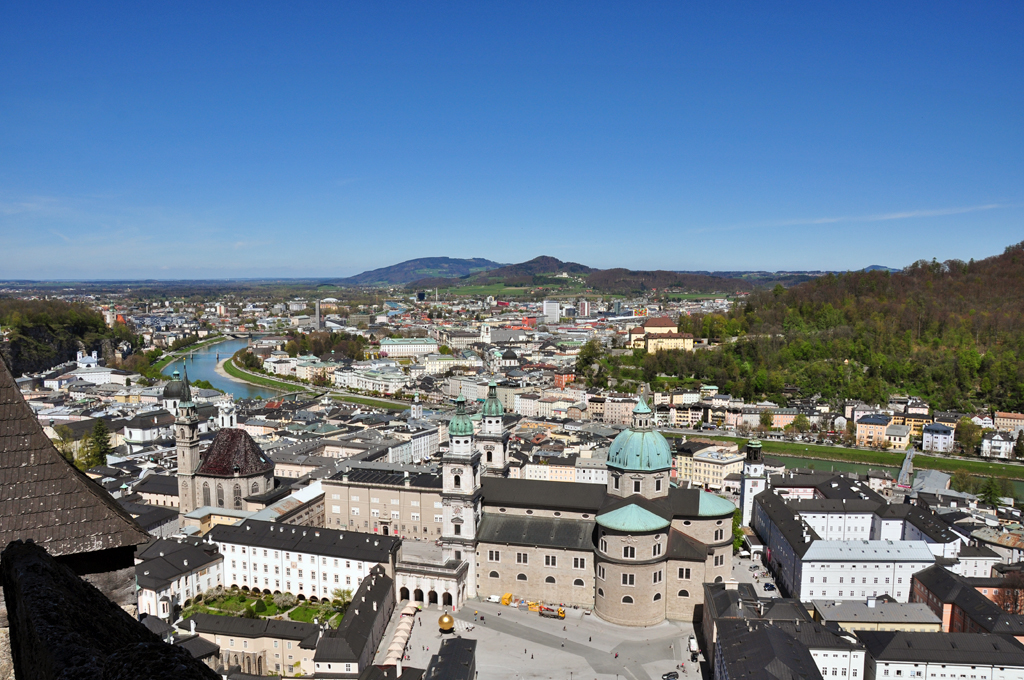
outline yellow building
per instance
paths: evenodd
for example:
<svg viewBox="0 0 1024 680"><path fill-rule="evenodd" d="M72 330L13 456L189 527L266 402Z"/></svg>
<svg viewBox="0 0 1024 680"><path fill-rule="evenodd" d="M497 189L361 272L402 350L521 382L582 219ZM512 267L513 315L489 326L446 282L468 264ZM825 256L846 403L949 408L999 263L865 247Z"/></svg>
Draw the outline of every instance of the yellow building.
<svg viewBox="0 0 1024 680"><path fill-rule="evenodd" d="M647 353L654 353L660 350L678 350L693 351L694 341L692 334L684 333L667 332L647 335L644 340Z"/></svg>

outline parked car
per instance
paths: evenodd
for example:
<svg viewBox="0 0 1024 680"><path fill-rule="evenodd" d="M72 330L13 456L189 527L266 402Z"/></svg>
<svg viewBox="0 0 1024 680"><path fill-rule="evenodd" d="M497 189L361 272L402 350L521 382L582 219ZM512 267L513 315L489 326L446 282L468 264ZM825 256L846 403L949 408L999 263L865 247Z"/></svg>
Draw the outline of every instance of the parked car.
<svg viewBox="0 0 1024 680"><path fill-rule="evenodd" d="M674 671L669 671L671 672L666 673L661 676L663 680L678 680L679 676L678 672Z"/></svg>
<svg viewBox="0 0 1024 680"><path fill-rule="evenodd" d="M764 586L764 590L767 591L774 591L776 590L776 586L774 584L770 583L765 583Z"/></svg>
<svg viewBox="0 0 1024 680"><path fill-rule="evenodd" d="M749 567L749 571L754 572L754 571L758 571L760 569L760 565L754 564Z"/></svg>

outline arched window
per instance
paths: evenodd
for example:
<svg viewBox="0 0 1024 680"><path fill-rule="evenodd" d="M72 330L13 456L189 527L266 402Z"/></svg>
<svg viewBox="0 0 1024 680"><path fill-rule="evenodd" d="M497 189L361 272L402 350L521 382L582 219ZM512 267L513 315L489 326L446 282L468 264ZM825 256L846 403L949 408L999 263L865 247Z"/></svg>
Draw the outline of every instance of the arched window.
<svg viewBox="0 0 1024 680"><path fill-rule="evenodd" d="M653 597L653 601L658 601L662 599L662 595L659 593L655 593Z"/></svg>
<svg viewBox="0 0 1024 680"><path fill-rule="evenodd" d="M254 481L252 484L251 489L251 495L255 495L259 493L259 489L258 482Z"/></svg>
<svg viewBox="0 0 1024 680"><path fill-rule="evenodd" d="M225 502L223 485L218 483L217 488L217 503L218 507L224 507Z"/></svg>
<svg viewBox="0 0 1024 680"><path fill-rule="evenodd" d="M486 461L489 462L493 462L493 453L489 450L486 454Z"/></svg>
<svg viewBox="0 0 1024 680"><path fill-rule="evenodd" d="M208 482L204 482L202 491L203 503L204 506L211 506L211 494L210 487Z"/></svg>
<svg viewBox="0 0 1024 680"><path fill-rule="evenodd" d="M622 603L625 604L633 604L634 602L632 597L628 595L627 595L622 598Z"/></svg>
<svg viewBox="0 0 1024 680"><path fill-rule="evenodd" d="M584 580L578 578L574 580L573 585L576 586L584 586L585 584Z"/></svg>
<svg viewBox="0 0 1024 680"><path fill-rule="evenodd" d="M689 594L687 590L683 589L678 592L678 597L689 597Z"/></svg>
<svg viewBox="0 0 1024 680"><path fill-rule="evenodd" d="M600 597L604 597L604 592L602 588L598 588L598 594Z"/></svg>
<svg viewBox="0 0 1024 680"><path fill-rule="evenodd" d="M453 482L454 488L461 488L461 476L459 475L454 475Z"/></svg>
<svg viewBox="0 0 1024 680"><path fill-rule="evenodd" d="M235 509L241 509L241 502L242 496L241 485L236 483L234 486L233 499L234 503L233 504Z"/></svg>
<svg viewBox="0 0 1024 680"><path fill-rule="evenodd" d="M549 576L545 578L545 583L550 584L555 584L555 578L551 576Z"/></svg>
<svg viewBox="0 0 1024 680"><path fill-rule="evenodd" d="M522 573L521 573L517 575L516 579L519 581L526 581L528 580L526 575Z"/></svg>
<svg viewBox="0 0 1024 680"><path fill-rule="evenodd" d="M499 576L498 572L494 571L492 571L489 573L489 577L492 578L499 578Z"/></svg>
<svg viewBox="0 0 1024 680"><path fill-rule="evenodd" d="M717 583L722 583L723 581L723 577L721 576L717 576L714 582Z"/></svg>

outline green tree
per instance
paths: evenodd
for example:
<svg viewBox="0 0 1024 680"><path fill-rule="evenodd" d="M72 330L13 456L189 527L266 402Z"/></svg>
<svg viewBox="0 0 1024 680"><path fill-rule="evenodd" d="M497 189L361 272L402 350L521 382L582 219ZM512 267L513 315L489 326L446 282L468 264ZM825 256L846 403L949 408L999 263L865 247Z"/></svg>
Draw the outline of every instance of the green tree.
<svg viewBox="0 0 1024 680"><path fill-rule="evenodd" d="M973 422L970 418L964 417L957 424L954 437L961 445L965 454L970 455L974 454L981 440L982 432L982 428Z"/></svg>
<svg viewBox="0 0 1024 680"><path fill-rule="evenodd" d="M798 414L794 419L792 424L794 429L802 433L807 432L812 427L808 418L805 414Z"/></svg>
<svg viewBox="0 0 1024 680"><path fill-rule="evenodd" d="M87 467L86 469L107 464L107 457L113 453L113 448L110 442L110 432L105 421L101 419L97 419L92 431L91 440L91 449Z"/></svg>
<svg viewBox="0 0 1024 680"><path fill-rule="evenodd" d="M741 512L738 508L734 513L732 521L732 531L734 552L739 552L742 548L744 535L742 529L741 520L742 522L742 516Z"/></svg>
<svg viewBox="0 0 1024 680"><path fill-rule="evenodd" d="M443 355L452 355L453 353L452 349L446 345L440 345L439 348L439 353Z"/></svg>
<svg viewBox="0 0 1024 680"><path fill-rule="evenodd" d="M769 410L765 409L761 413L759 417L759 421L761 426L765 428L771 428L773 424L773 416Z"/></svg>
<svg viewBox="0 0 1024 680"><path fill-rule="evenodd" d="M983 485L978 494L979 498L987 504L995 506L1000 504L1000 500L1003 494L999 482L993 478L989 478Z"/></svg>
<svg viewBox="0 0 1024 680"><path fill-rule="evenodd" d="M958 468L953 473L950 485L953 490L966 493L971 493L974 487L974 481L972 475L962 468Z"/></svg>
<svg viewBox="0 0 1024 680"><path fill-rule="evenodd" d="M1024 430L1020 431L1019 432L1015 443L1014 450L1015 457L1019 460L1024 460Z"/></svg>
<svg viewBox="0 0 1024 680"><path fill-rule="evenodd" d="M57 437L54 441L55 446L64 458L71 462L74 462L75 453L74 452L75 442L74 435L70 427L66 425L60 425L55 428L55 432Z"/></svg>

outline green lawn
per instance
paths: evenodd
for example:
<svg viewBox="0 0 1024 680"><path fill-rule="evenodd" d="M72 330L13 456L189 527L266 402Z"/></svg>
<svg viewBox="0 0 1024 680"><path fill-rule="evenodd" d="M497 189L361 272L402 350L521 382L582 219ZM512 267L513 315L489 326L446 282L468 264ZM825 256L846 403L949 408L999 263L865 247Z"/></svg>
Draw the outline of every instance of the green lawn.
<svg viewBox="0 0 1024 680"><path fill-rule="evenodd" d="M297 383L292 383L276 380L261 376L251 374L241 371L238 367L234 365L233 359L229 358L223 365L225 372L234 377L247 382L280 391L291 392L301 391L307 389L304 385Z"/></svg>
<svg viewBox="0 0 1024 680"><path fill-rule="evenodd" d="M229 595L203 603L209 607L231 612L240 612L245 609L248 605L254 603L255 599L240 595Z"/></svg>
<svg viewBox="0 0 1024 680"><path fill-rule="evenodd" d="M813 458L900 468L905 457L904 453L838 448L808 444L762 440L764 454L771 455ZM981 476L1024 480L1024 466L997 463L968 458L939 458L917 453L913 459L914 469L931 469L952 473L959 469L964 469L970 473ZM748 439L718 436L710 436L711 439L736 442L742 449Z"/></svg>
<svg viewBox="0 0 1024 680"><path fill-rule="evenodd" d="M323 614L319 608L317 607L306 605L299 605L293 609L288 613L288 617L293 620L309 623L312 623L313 619L318 617L322 618Z"/></svg>

